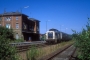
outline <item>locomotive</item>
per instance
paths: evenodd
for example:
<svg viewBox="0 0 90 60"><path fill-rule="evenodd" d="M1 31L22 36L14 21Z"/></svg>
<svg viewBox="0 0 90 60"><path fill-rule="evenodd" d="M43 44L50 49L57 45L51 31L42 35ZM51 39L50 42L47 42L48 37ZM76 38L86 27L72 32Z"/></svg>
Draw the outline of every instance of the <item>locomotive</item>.
<svg viewBox="0 0 90 60"><path fill-rule="evenodd" d="M57 43L61 41L66 41L71 40L71 35L68 34L60 31L56 29L48 29L50 30L46 32L46 42L48 43L52 43L50 42L55 43Z"/></svg>

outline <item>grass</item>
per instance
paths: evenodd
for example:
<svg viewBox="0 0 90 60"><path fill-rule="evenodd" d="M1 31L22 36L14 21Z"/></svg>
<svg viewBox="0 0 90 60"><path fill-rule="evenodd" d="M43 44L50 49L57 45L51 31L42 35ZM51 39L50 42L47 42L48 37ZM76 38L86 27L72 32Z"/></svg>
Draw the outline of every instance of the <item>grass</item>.
<svg viewBox="0 0 90 60"><path fill-rule="evenodd" d="M9 43L15 43L24 42L24 40L22 39L16 39L14 40L13 40Z"/></svg>
<svg viewBox="0 0 90 60"><path fill-rule="evenodd" d="M28 51L20 53L19 54L22 58L22 60L36 60L37 57L37 59L47 55L55 51L60 48L64 48L63 47L73 43L75 41L71 40L73 41L62 42L58 44L47 46L42 48L38 48L34 46L31 47Z"/></svg>
<svg viewBox="0 0 90 60"><path fill-rule="evenodd" d="M41 50L46 51L47 54L44 55L47 55L57 50L58 49L63 47L72 43L71 41L67 41L69 42L64 42L54 45L46 47Z"/></svg>

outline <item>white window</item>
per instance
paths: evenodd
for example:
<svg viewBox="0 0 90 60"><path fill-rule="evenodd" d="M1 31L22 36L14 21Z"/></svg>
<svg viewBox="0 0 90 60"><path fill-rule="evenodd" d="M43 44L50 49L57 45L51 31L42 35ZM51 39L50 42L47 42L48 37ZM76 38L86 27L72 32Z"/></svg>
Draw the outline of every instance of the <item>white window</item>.
<svg viewBox="0 0 90 60"><path fill-rule="evenodd" d="M17 32L16 37L16 39L19 39L19 36Z"/></svg>
<svg viewBox="0 0 90 60"><path fill-rule="evenodd" d="M9 28L10 30L11 26L10 24L6 24L6 28Z"/></svg>
<svg viewBox="0 0 90 60"><path fill-rule="evenodd" d="M7 21L10 21L11 19L11 17L5 17L6 22Z"/></svg>
<svg viewBox="0 0 90 60"><path fill-rule="evenodd" d="M16 24L16 29L20 28L19 27L19 24L17 22Z"/></svg>
<svg viewBox="0 0 90 60"><path fill-rule="evenodd" d="M20 18L17 16L16 19L17 20Z"/></svg>

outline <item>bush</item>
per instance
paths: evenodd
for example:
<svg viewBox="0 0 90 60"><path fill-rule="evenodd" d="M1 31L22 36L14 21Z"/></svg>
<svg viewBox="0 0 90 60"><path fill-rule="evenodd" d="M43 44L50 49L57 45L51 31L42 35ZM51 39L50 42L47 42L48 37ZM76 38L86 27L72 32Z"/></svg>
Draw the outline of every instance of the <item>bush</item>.
<svg viewBox="0 0 90 60"><path fill-rule="evenodd" d="M39 53L36 47L34 45L32 46L31 46L30 50L26 52L27 58L27 60L36 60L36 56L37 57Z"/></svg>
<svg viewBox="0 0 90 60"><path fill-rule="evenodd" d="M7 39L14 39L13 31L14 30L3 27L0 26L0 36L2 36Z"/></svg>
<svg viewBox="0 0 90 60"><path fill-rule="evenodd" d="M79 48L79 54L78 58L81 60L90 60L90 22L89 20L86 26L87 29L82 28L84 29L80 32L75 32L77 31L73 30L74 34L73 35L73 39L76 41L75 44L76 47Z"/></svg>
<svg viewBox="0 0 90 60"><path fill-rule="evenodd" d="M5 27L0 27L0 60L17 60L16 53L15 55L16 52L14 47L10 46L10 45L9 42L10 44L10 40L12 37L10 36L13 36L12 30L11 29L3 28Z"/></svg>
<svg viewBox="0 0 90 60"><path fill-rule="evenodd" d="M11 43L15 43L24 42L24 39L16 39L12 41L11 42Z"/></svg>

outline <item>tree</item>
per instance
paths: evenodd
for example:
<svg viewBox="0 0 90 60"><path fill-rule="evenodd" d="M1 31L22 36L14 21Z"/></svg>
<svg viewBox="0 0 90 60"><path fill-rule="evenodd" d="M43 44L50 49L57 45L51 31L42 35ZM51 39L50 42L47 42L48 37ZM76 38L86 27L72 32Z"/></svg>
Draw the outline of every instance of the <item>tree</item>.
<svg viewBox="0 0 90 60"><path fill-rule="evenodd" d="M86 26L87 29L85 29L83 28L81 32L76 32L74 29L73 32L74 32L73 37L75 41L75 45L78 49L79 47L79 53L78 58L81 60L90 60L90 22L89 20Z"/></svg>
<svg viewBox="0 0 90 60"><path fill-rule="evenodd" d="M12 30L10 29L8 29L4 27L0 27L0 60L17 60L17 59L15 54L16 52L14 47L10 46L10 44L9 44L11 39L13 35Z"/></svg>
<svg viewBox="0 0 90 60"><path fill-rule="evenodd" d="M13 31L14 30L3 27L0 26L0 36L3 36L4 38L11 39L13 40L14 38Z"/></svg>

